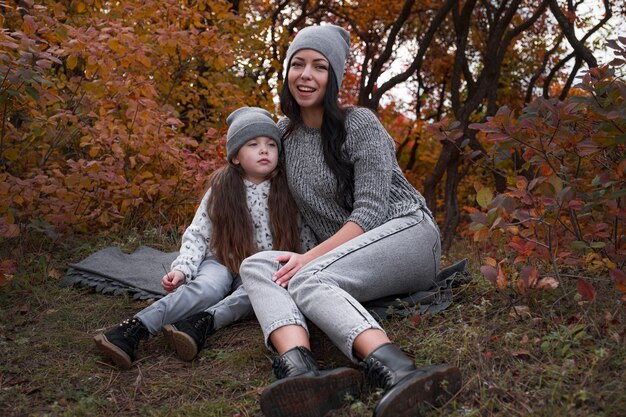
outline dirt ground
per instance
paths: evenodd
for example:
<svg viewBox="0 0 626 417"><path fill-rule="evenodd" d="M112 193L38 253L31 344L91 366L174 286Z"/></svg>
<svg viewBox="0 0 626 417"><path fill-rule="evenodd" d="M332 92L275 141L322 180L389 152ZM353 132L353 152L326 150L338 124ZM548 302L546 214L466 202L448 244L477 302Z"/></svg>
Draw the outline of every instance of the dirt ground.
<svg viewBox="0 0 626 417"><path fill-rule="evenodd" d="M273 380L271 373L271 355L263 345L258 323L253 319L235 324L212 335L198 358L190 363L179 360L159 335L140 345L139 358L131 370L122 371L98 354L92 339L97 332L131 316L150 301L133 301L127 297L102 295L83 288L62 288L57 284L68 263L77 261L98 248L115 242L108 239L60 245L36 240L19 243L4 242L0 247L1 260L15 260L18 270L5 276L0 292L0 416L201 416L260 416L259 395ZM383 323L389 334L420 366L444 362L460 366L464 380L462 390L440 409L426 411L425 416L618 416L626 409L626 335L624 323L625 310L614 287L600 276L594 283L598 289L598 298L593 302L582 301L576 294L573 282L563 282L556 290L526 297L497 291L474 271L474 280L456 290L454 304L442 313L396 319ZM313 329L313 352L323 368L352 365L319 330ZM370 416L381 392L365 389L361 396L330 416Z"/></svg>

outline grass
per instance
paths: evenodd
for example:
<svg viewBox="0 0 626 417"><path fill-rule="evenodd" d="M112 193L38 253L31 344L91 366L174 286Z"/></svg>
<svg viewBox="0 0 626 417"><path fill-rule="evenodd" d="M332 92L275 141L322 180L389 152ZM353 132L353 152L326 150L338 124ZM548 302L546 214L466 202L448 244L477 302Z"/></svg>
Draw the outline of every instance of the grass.
<svg viewBox="0 0 626 417"><path fill-rule="evenodd" d="M130 252L142 243L163 250L176 250L177 238L154 231L76 238L58 243L33 232L20 238L0 242L0 260L16 260L18 270L0 288L0 416L94 416L109 415L132 416L260 416L259 395L271 381L271 355L262 345L261 332L255 320L241 322L215 333L197 360L190 363L180 361L158 336L140 346L139 359L131 370L121 371L97 354L92 338L98 331L133 315L148 304L121 296L101 295L82 288L62 288L57 284L69 263L76 262L104 246L117 245ZM443 312L414 319L396 319L383 324L391 337L420 365L444 362L460 366L464 379L463 389L447 404L426 414L432 416L619 416L626 410L626 335L624 324L625 310L609 277L596 277L597 299L593 302L582 301L576 294L575 281L563 281L558 289L525 297L495 290L476 272L478 261L471 258L474 280L458 289L452 306ZM323 334L313 330L313 352L325 368L351 365ZM367 389L360 397L331 416L369 416L381 392ZM450 261L463 257L474 258L474 253L457 253Z"/></svg>

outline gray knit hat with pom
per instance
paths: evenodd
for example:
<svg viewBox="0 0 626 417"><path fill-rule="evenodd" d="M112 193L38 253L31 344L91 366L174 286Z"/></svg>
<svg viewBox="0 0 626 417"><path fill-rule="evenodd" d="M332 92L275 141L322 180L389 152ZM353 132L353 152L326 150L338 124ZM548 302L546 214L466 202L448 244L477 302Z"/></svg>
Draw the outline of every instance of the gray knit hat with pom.
<svg viewBox="0 0 626 417"><path fill-rule="evenodd" d="M227 158L229 162L236 156L240 148L249 140L257 137L264 136L271 138L277 143L279 154L281 150L281 133L269 112L261 108L255 107L242 107L232 112L227 118L226 121L229 126L227 136L226 149L227 147Z"/></svg>
<svg viewBox="0 0 626 417"><path fill-rule="evenodd" d="M335 74L338 87L340 89L343 79L346 61L349 55L350 47L350 36L348 31L341 27L330 24L305 27L298 32L288 48L285 64L285 79L287 78L287 74L292 57L297 52L303 49L312 49L321 53L329 62Z"/></svg>

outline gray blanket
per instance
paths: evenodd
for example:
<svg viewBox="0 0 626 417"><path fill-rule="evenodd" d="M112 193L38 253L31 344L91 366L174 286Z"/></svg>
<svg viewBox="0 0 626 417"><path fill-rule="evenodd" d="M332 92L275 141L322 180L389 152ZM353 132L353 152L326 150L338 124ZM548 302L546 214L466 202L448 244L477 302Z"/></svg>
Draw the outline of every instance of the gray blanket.
<svg viewBox="0 0 626 417"><path fill-rule="evenodd" d="M109 247L98 251L78 263L69 265L69 269L61 281L62 286L86 286L105 294L127 294L136 299L160 298L166 294L160 284L161 278L169 269L178 252L167 253L142 245L133 254L126 254L116 247ZM364 303L365 307L379 320L388 319L395 315L408 316L418 313L435 313L448 307L452 301L452 288L471 279L467 269L467 258L439 271L434 286L430 290L413 293L390 296Z"/></svg>
<svg viewBox="0 0 626 417"><path fill-rule="evenodd" d="M107 294L129 294L135 299L160 298L166 294L160 284L161 278L170 270L170 266L174 259L178 256L178 252L167 253L145 246L141 246L133 254L126 254L117 247L108 247L98 251L76 264L70 264L67 272L60 282L62 286L71 286L75 285L91 287L96 291Z"/></svg>

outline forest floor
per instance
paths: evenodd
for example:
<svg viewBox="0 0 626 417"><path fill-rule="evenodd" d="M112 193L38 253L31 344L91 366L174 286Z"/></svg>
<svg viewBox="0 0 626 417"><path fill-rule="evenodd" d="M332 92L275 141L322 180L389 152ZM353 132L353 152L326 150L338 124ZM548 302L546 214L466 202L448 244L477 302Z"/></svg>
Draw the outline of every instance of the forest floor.
<svg viewBox="0 0 626 417"><path fill-rule="evenodd" d="M17 239L0 240L0 261L6 270L14 260L18 271L7 275L0 272L0 416L140 416L260 416L259 395L271 381L271 354L264 348L258 323L252 319L232 325L211 336L205 350L191 363L180 361L159 335L140 345L139 358L131 370L122 371L97 354L92 337L98 332L129 317L150 303L123 296L102 295L83 288L61 288L58 284L69 263L77 262L99 249L115 244L130 252L141 244L167 251L177 250L177 236L161 236L156 230L73 238L57 243L34 231ZM442 408L427 411L426 416L621 416L626 408L626 353L625 308L609 276L590 278L598 292L594 302L584 301L576 294L575 277L563 279L557 289L522 296L496 290L479 274L479 248L471 242L459 242L453 256L444 258L444 265L468 256L473 280L457 289L452 306L437 314L395 319L383 324L389 334L419 365L445 362L461 367L464 380L461 391ZM320 331L313 331L312 348L323 367L352 366ZM330 416L370 416L381 392L367 389L360 396Z"/></svg>

